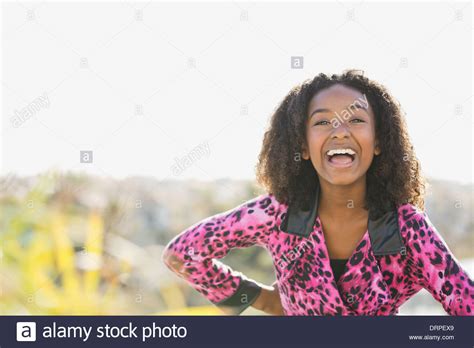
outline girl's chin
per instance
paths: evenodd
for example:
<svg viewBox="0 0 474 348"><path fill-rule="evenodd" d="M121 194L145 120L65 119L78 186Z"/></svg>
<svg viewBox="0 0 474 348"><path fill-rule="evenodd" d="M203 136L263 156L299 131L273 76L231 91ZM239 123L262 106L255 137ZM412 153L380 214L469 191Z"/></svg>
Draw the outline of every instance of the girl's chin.
<svg viewBox="0 0 474 348"><path fill-rule="evenodd" d="M331 185L336 186L348 186L353 184L358 181L357 178L348 176L344 178L340 177L330 177L329 180L327 180Z"/></svg>

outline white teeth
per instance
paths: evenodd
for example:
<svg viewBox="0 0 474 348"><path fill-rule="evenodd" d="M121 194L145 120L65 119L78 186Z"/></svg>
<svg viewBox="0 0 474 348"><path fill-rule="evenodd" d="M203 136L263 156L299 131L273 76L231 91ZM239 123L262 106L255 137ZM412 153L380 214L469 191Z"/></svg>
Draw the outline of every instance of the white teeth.
<svg viewBox="0 0 474 348"><path fill-rule="evenodd" d="M346 148L342 149L337 149L329 150L327 153L328 156L332 156L336 154L344 154L355 155L355 153L352 149Z"/></svg>

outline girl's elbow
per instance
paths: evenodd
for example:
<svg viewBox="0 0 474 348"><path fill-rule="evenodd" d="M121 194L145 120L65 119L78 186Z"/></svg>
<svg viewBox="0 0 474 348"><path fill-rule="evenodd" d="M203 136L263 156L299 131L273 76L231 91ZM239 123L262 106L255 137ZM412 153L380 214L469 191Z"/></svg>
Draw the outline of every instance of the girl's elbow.
<svg viewBox="0 0 474 348"><path fill-rule="evenodd" d="M161 254L161 261L168 267L170 267L173 255L174 254L172 249L168 244L163 250Z"/></svg>
<svg viewBox="0 0 474 348"><path fill-rule="evenodd" d="M183 265L183 261L179 258L173 250L172 248L166 247L163 251L161 257L162 262L172 271L174 272L178 272L182 269Z"/></svg>

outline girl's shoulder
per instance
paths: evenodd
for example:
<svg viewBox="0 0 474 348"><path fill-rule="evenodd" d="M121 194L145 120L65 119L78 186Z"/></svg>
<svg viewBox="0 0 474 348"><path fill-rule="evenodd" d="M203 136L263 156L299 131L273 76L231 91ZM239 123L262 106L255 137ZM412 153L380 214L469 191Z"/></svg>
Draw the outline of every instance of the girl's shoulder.
<svg viewBox="0 0 474 348"><path fill-rule="evenodd" d="M281 211L286 211L288 205L278 200L277 199L274 194L270 193L265 193L254 197L241 204L242 207L257 209L264 210L268 210L271 206L272 210Z"/></svg>
<svg viewBox="0 0 474 348"><path fill-rule="evenodd" d="M420 222L425 220L428 219L426 212L415 205L414 205L410 203L403 203L405 204L400 204L397 206L399 222L403 223L407 223L411 222L416 221Z"/></svg>
<svg viewBox="0 0 474 348"><path fill-rule="evenodd" d="M426 212L413 204L407 203L398 206L398 215L400 232L402 237L406 243L415 245L417 251L419 245L432 244L437 239L442 239Z"/></svg>
<svg viewBox="0 0 474 348"><path fill-rule="evenodd" d="M286 212L287 206L279 201L272 193L264 193L243 201L239 204L228 210L217 215L223 219L232 218L242 223L246 222L255 224L268 223L269 219L279 218ZM215 216L208 218L210 220L215 218Z"/></svg>

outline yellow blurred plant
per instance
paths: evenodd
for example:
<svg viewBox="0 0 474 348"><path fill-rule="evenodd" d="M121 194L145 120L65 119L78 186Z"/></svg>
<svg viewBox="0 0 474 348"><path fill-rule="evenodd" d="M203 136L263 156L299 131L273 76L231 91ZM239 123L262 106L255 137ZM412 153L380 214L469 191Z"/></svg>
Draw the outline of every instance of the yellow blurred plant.
<svg viewBox="0 0 474 348"><path fill-rule="evenodd" d="M51 199L57 180L56 174L49 173L38 177L38 183L20 200L9 199L0 203L0 314L67 315L107 315L136 313L142 297L134 293L134 290L126 291L120 287L119 278L134 271L129 259L107 259L104 249L105 232L103 215L98 211L75 211L69 202L63 202ZM166 310L155 313L159 315L217 315L222 314L215 306L207 306L187 308L185 298L177 283L169 283L152 296L160 296Z"/></svg>

